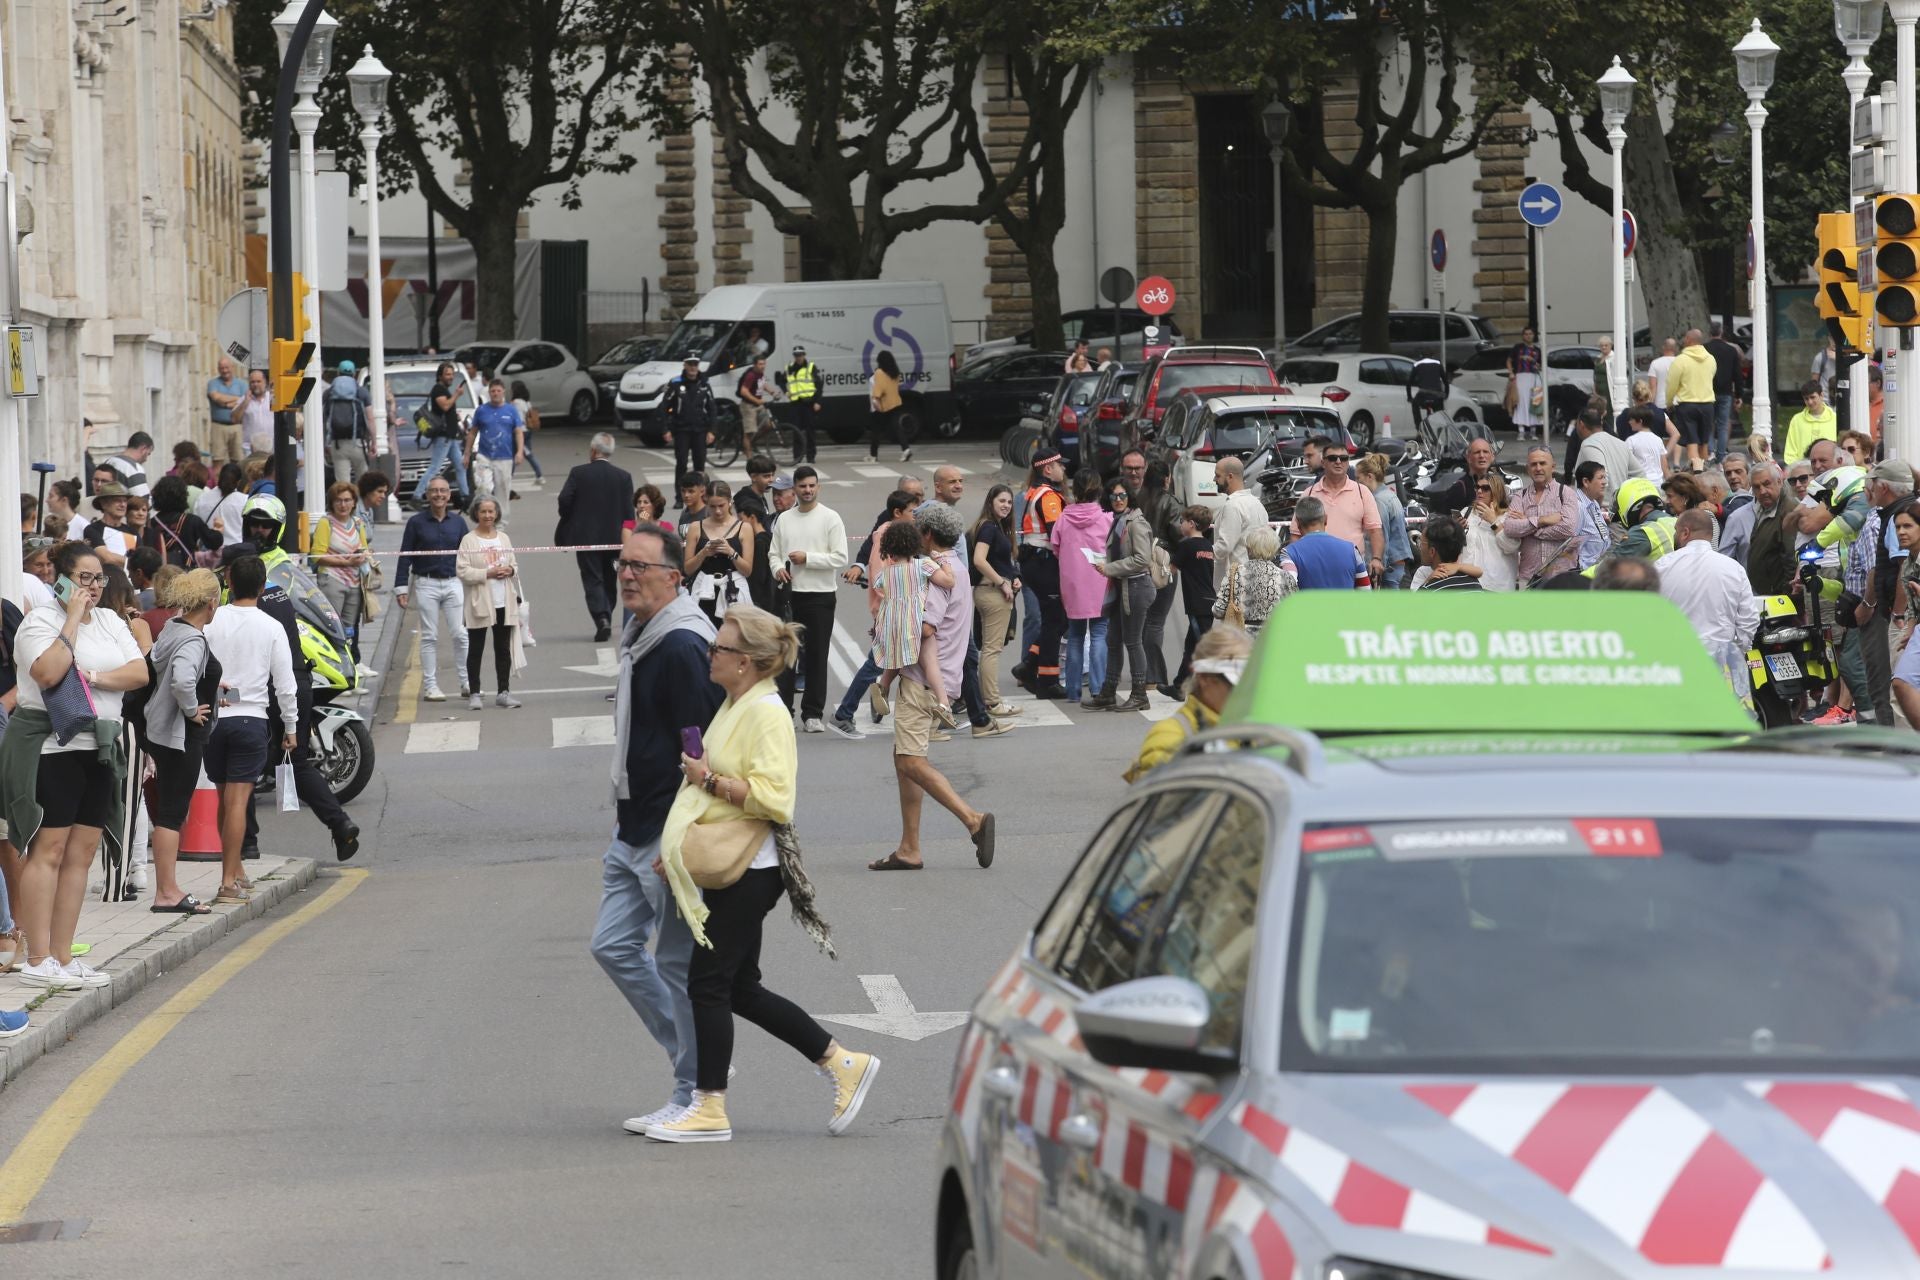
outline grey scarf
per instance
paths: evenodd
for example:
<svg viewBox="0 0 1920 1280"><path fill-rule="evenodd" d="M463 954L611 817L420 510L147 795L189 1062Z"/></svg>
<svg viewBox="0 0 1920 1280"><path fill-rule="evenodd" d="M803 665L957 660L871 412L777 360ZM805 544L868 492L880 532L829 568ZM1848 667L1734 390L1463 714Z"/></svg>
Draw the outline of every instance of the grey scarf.
<svg viewBox="0 0 1920 1280"><path fill-rule="evenodd" d="M710 644L717 633L712 623L684 592L680 592L643 625L631 619L626 625L621 639L616 702L616 749L610 769L615 800L630 799L627 765L634 675L638 662L674 632L680 630L693 631Z"/></svg>

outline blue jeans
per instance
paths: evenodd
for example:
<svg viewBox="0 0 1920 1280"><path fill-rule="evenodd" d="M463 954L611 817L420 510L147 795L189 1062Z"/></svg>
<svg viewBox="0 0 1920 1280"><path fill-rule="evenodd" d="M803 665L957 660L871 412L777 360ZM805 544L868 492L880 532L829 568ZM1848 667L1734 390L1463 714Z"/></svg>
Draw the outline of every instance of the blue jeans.
<svg viewBox="0 0 1920 1280"><path fill-rule="evenodd" d="M1730 447L1730 432L1733 413L1733 395L1716 396L1714 403L1714 432L1711 455L1716 460L1724 459Z"/></svg>
<svg viewBox="0 0 1920 1280"><path fill-rule="evenodd" d="M1069 701L1079 702L1084 662L1087 679L1096 692L1104 687L1106 668L1106 636L1107 622L1105 618L1068 620L1067 654L1063 675L1063 683Z"/></svg>
<svg viewBox="0 0 1920 1280"><path fill-rule="evenodd" d="M650 1035L667 1051L674 1077L673 1104L690 1105L695 1084L697 1061L693 1016L687 985L694 943L691 933L672 903L670 890L651 865L660 852L659 840L638 846L623 843L615 833L603 858L603 894L590 950L640 1018ZM651 955L646 945L657 925L659 932L657 951Z"/></svg>
<svg viewBox="0 0 1920 1280"><path fill-rule="evenodd" d="M881 674L881 670L874 661L870 650L834 713L834 720L852 720L862 699Z"/></svg>
<svg viewBox="0 0 1920 1280"><path fill-rule="evenodd" d="M462 441L455 439L436 439L431 442L429 459L412 496L415 502L423 500L428 486L447 463L452 462L459 493L465 498L471 497L471 493L465 469L461 464Z"/></svg>
<svg viewBox="0 0 1920 1280"><path fill-rule="evenodd" d="M1042 626L1041 609L1038 594L1023 584L1020 593L1021 611L1020 662L1025 663L1030 662L1030 656L1039 642Z"/></svg>

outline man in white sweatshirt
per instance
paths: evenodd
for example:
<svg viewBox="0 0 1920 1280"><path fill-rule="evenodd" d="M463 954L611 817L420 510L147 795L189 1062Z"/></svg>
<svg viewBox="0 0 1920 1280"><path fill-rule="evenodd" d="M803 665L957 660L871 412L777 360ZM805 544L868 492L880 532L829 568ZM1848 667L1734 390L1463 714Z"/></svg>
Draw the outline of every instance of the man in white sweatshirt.
<svg viewBox="0 0 1920 1280"><path fill-rule="evenodd" d="M791 586L791 618L805 628L801 664L805 686L801 699L801 718L805 733L825 733L824 715L835 612L837 572L848 564L848 543L843 521L837 513L819 502L818 472L811 465L801 465L792 474L797 503L775 522L769 552L776 583Z"/></svg>
<svg viewBox="0 0 1920 1280"><path fill-rule="evenodd" d="M299 716L291 653L284 626L256 607L267 578L264 560L249 554L236 559L229 568L230 603L218 609L205 634L213 657L220 665L221 700L215 724L205 748L203 765L209 778L218 788L223 871L217 902L246 902L248 887L242 877L241 853L249 798L268 761L271 740L269 698L277 699L284 731L282 749L292 753L297 743Z"/></svg>

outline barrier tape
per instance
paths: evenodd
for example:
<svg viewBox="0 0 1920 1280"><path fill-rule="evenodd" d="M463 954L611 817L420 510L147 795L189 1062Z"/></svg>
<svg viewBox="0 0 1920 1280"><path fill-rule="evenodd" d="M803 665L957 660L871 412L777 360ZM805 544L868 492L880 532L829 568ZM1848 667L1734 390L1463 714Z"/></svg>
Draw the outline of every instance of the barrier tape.
<svg viewBox="0 0 1920 1280"><path fill-rule="evenodd" d="M620 551L624 544L587 544L574 546L515 546L503 549L513 554L608 551ZM377 557L390 555L398 557L446 556L460 554L457 550L416 550L412 551L382 552L376 551L371 554Z"/></svg>

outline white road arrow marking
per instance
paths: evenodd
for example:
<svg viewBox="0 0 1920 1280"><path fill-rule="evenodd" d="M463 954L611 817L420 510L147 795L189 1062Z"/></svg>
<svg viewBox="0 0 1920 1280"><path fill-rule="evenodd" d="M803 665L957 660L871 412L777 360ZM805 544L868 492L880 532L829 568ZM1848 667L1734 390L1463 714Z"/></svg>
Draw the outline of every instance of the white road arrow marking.
<svg viewBox="0 0 1920 1280"><path fill-rule="evenodd" d="M595 651L597 656L597 662L591 666L569 666L565 669L588 675L611 678L618 676L619 669L616 657L616 649L612 647L597 647Z"/></svg>
<svg viewBox="0 0 1920 1280"><path fill-rule="evenodd" d="M962 1025L968 1020L966 1012L917 1012L894 974L875 975L860 975L860 980L876 1011L870 1014L820 1015L822 1020L910 1041L918 1041Z"/></svg>

